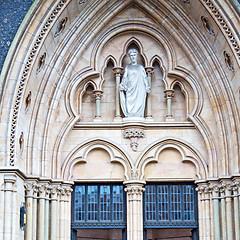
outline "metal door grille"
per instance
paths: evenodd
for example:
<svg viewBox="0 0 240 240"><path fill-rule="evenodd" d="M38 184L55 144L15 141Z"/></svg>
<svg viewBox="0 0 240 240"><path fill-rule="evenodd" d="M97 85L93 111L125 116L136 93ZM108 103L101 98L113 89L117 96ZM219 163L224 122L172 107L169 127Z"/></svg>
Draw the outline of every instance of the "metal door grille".
<svg viewBox="0 0 240 240"><path fill-rule="evenodd" d="M197 195L195 189L195 185L191 184L149 184L145 186L146 190L144 194L144 228L170 228L174 227L185 228L197 228L198 225L197 220Z"/></svg>
<svg viewBox="0 0 240 240"><path fill-rule="evenodd" d="M109 185L91 184L93 185L88 184L86 185L76 185L74 188L72 200L73 207L72 216L72 227L76 229L77 228L105 228L103 227L112 228L123 228L126 226L124 210L125 210L125 197L123 189L123 185Z"/></svg>

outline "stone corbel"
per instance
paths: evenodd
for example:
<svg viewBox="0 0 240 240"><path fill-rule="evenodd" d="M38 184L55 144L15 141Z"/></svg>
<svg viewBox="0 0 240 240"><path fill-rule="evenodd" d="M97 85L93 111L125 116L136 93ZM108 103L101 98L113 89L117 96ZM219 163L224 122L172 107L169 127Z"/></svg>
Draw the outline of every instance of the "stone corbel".
<svg viewBox="0 0 240 240"><path fill-rule="evenodd" d="M138 145L138 139L146 137L145 136L145 132L141 129L128 129L124 131L124 138L126 139L130 139L131 142L130 145L133 151L137 151Z"/></svg>

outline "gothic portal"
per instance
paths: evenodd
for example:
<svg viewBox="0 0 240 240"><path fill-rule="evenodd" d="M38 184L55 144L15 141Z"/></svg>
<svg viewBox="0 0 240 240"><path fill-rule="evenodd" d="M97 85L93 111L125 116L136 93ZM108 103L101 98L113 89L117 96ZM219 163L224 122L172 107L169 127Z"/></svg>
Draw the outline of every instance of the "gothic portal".
<svg viewBox="0 0 240 240"><path fill-rule="evenodd" d="M240 3L235 0L150 0L36 0L27 14L17 33L8 53L1 75L1 106L0 195L1 206L0 215L0 240L48 240L65 239L80 240L93 239L158 240L162 239L239 240L240 168L239 136L240 82L240 40L238 32L240 25Z"/></svg>

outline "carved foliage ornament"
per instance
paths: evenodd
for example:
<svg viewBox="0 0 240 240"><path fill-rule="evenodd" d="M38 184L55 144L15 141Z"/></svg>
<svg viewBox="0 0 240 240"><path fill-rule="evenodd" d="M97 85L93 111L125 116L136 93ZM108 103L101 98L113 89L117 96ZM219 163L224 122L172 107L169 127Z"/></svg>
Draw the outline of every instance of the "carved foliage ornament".
<svg viewBox="0 0 240 240"><path fill-rule="evenodd" d="M143 130L139 129L128 129L124 131L124 138L129 139L130 139L131 142L130 145L133 151L137 151L138 145L138 139L140 138L144 138L145 136L145 132Z"/></svg>

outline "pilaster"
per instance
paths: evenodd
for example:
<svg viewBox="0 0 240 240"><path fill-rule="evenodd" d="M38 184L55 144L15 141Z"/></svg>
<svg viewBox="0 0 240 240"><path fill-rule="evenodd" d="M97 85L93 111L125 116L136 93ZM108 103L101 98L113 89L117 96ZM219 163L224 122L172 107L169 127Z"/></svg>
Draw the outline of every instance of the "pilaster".
<svg viewBox="0 0 240 240"><path fill-rule="evenodd" d="M146 184L145 181L135 180L131 180L123 182L126 186L125 190L127 193L127 239L130 240L143 239L143 204L142 200L143 198L143 194L142 194L145 189L143 186Z"/></svg>

